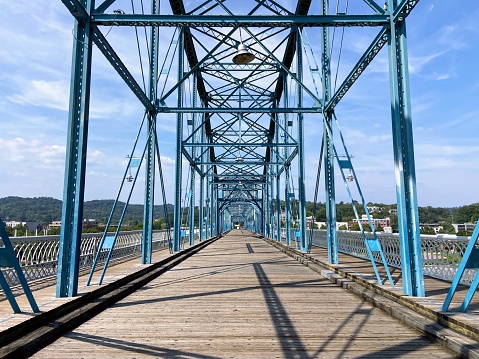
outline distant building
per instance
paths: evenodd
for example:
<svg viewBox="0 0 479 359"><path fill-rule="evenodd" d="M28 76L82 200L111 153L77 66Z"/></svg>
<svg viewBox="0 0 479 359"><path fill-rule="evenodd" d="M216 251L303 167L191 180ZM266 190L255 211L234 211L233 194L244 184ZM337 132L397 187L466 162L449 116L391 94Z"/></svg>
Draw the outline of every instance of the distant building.
<svg viewBox="0 0 479 359"><path fill-rule="evenodd" d="M83 219L83 228L87 228L94 227L98 225L98 221L95 219Z"/></svg>
<svg viewBox="0 0 479 359"><path fill-rule="evenodd" d="M457 224L452 224L456 232L457 234L457 232L462 230L468 232L473 232L475 227L475 223L467 222L469 223Z"/></svg>
<svg viewBox="0 0 479 359"><path fill-rule="evenodd" d="M25 222L15 221L9 221L5 222L5 224L6 226L14 228L14 227L19 226L23 226L23 223Z"/></svg>
<svg viewBox="0 0 479 359"><path fill-rule="evenodd" d="M420 224L420 229L422 230L424 228L430 228L434 230L435 234L437 234L441 231L443 230L443 226L438 224L432 223L434 224Z"/></svg>
<svg viewBox="0 0 479 359"><path fill-rule="evenodd" d="M339 227L344 226L346 226L348 229L348 222L336 222L336 230L339 230ZM322 227L327 227L327 222L315 222L315 223L319 229Z"/></svg>
<svg viewBox="0 0 479 359"><path fill-rule="evenodd" d="M397 209L390 209L389 212L389 214L396 214L397 216Z"/></svg>
<svg viewBox="0 0 479 359"><path fill-rule="evenodd" d="M27 222L15 221L7 221L9 222L5 222L5 225L13 228L17 226L22 226L27 227L28 231L30 232L34 232L40 229L42 229L42 227L41 223L37 222L25 221Z"/></svg>
<svg viewBox="0 0 479 359"><path fill-rule="evenodd" d="M389 217L387 217L383 219L375 219L371 214L371 221L376 229L379 225L380 226L384 229L384 227L389 227L391 226L391 222ZM368 216L365 214L361 216L360 222L362 225L367 224L369 224ZM359 223L356 219L348 223L348 229L351 229L351 226L355 223Z"/></svg>
<svg viewBox="0 0 479 359"><path fill-rule="evenodd" d="M48 226L47 230L48 229L59 228L61 227L61 221L52 221Z"/></svg>
<svg viewBox="0 0 479 359"><path fill-rule="evenodd" d="M391 226L384 226L383 229L384 233L393 233L393 230Z"/></svg>
<svg viewBox="0 0 479 359"><path fill-rule="evenodd" d="M370 206L370 207L368 206L367 208L370 214L371 213L379 212L383 209L381 207L375 206Z"/></svg>

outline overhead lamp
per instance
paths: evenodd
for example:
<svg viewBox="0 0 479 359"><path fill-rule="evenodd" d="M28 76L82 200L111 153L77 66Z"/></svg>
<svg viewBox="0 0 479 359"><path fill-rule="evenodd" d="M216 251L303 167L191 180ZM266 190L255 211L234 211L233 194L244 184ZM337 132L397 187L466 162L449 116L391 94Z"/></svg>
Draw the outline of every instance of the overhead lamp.
<svg viewBox="0 0 479 359"><path fill-rule="evenodd" d="M244 161L243 157L239 156L237 157L236 157L235 161L238 163L243 163Z"/></svg>
<svg viewBox="0 0 479 359"><path fill-rule="evenodd" d="M249 51L248 47L247 46L243 44L241 34L241 28L239 29L240 33L240 43L238 46L238 50L236 54L233 58L233 62L238 65L245 64L249 63L255 59L255 55Z"/></svg>

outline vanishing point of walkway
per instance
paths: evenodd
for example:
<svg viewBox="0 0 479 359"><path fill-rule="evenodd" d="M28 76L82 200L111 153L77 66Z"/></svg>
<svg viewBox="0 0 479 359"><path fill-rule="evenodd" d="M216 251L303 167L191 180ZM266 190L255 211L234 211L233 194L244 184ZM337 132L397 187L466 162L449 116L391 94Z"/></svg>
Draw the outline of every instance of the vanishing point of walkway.
<svg viewBox="0 0 479 359"><path fill-rule="evenodd" d="M263 240L237 230L221 238L132 294L35 354L34 358L138 358L143 357L176 358L450 358L454 355L440 345L429 342L418 333L377 309L271 246Z"/></svg>

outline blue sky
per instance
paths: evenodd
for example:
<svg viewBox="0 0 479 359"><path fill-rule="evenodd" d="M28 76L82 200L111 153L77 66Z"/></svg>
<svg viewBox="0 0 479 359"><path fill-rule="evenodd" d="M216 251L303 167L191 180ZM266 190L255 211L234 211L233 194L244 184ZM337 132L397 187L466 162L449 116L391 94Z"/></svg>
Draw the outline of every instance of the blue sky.
<svg viewBox="0 0 479 359"><path fill-rule="evenodd" d="M479 72L476 65L479 52L479 6L475 0L457 2L450 0L421 0L407 20L411 94L416 162L418 199L421 206L458 206L479 201L479 160L479 144L477 140L479 125ZM2 170L0 197L11 196L33 197L48 196L62 199L71 60L73 18L60 1L0 1L0 163ZM395 190L390 117L387 51L383 50L337 107L337 115L367 202L395 203ZM96 48L93 55L92 94L86 193L86 200L115 198L125 168L125 157L130 152L143 112L142 107ZM175 145L174 136L175 116L163 116L158 123L168 202L173 202ZM338 84L366 48L374 33L374 29L348 28L345 32L341 62L338 71ZM321 121L309 115L306 120L307 199L313 197L321 130ZM140 82L141 74L133 32L115 27L108 32L107 38ZM348 197L338 176L337 199L346 201ZM137 188L132 201L141 204L143 189ZM119 0L112 8L129 8L129 2ZM163 43L169 42L170 32L165 30L161 35ZM316 39L314 31L308 33L312 39ZM333 58L338 55L336 43Z"/></svg>

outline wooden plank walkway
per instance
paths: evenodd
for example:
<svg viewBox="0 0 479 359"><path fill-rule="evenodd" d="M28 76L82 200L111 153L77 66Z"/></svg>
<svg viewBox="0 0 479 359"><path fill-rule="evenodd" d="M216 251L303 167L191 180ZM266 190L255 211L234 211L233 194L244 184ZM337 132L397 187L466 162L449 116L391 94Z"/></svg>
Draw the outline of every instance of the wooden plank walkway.
<svg viewBox="0 0 479 359"><path fill-rule="evenodd" d="M441 346L431 343L409 328L299 263L258 238L239 231L233 231L134 293L34 355L35 358L132 358L149 357L172 358L418 358L452 358L452 354Z"/></svg>
<svg viewBox="0 0 479 359"><path fill-rule="evenodd" d="M76 298L57 298L56 294L55 279L43 279L29 284L41 312L45 312L49 311L75 299ZM22 294L15 297L23 313L14 314L8 302L4 296L0 302L0 333L5 330L23 322L35 316L32 312L25 295ZM105 285L116 281L145 267L146 266L140 264L140 257L135 257L130 260L112 266L107 269L104 281ZM100 266L93 277L92 285L87 287L86 285L88 274L80 275L79 282L78 295L81 296L98 288L97 283L101 268ZM165 258L170 256L168 249L163 249L152 253L152 263L156 263ZM17 293L23 293L22 289L14 291Z"/></svg>

